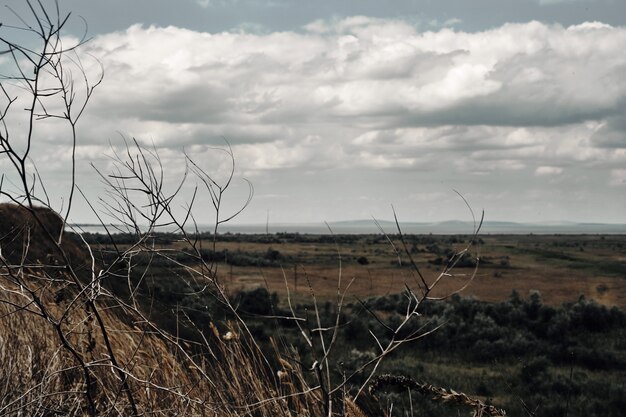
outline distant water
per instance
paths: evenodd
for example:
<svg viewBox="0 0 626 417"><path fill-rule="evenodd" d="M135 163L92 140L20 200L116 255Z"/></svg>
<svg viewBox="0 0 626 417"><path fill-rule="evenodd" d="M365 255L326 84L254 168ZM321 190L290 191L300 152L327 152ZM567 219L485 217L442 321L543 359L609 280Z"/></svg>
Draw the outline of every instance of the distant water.
<svg viewBox="0 0 626 417"><path fill-rule="evenodd" d="M506 222L484 222L479 234L626 234L626 224L582 223L551 223L537 224ZM333 222L327 225L323 223L300 223L268 224L267 231L272 234L279 233L326 234L332 233L337 234L376 234L381 233L375 222L371 220L361 220L357 221ZM403 233L412 234L473 234L474 226L471 222L455 221L434 223L413 223L407 222L400 225ZM266 224L224 224L220 228L218 233L262 234L266 233ZM84 232L104 234L107 233L102 225L86 224L78 224L73 227ZM398 232L395 223L390 221L379 221L380 225L386 233L393 234ZM212 225L201 225L198 229L202 232L208 232L214 230ZM119 233L121 228L113 225L109 227L111 233ZM169 231L173 230L164 229L160 231Z"/></svg>

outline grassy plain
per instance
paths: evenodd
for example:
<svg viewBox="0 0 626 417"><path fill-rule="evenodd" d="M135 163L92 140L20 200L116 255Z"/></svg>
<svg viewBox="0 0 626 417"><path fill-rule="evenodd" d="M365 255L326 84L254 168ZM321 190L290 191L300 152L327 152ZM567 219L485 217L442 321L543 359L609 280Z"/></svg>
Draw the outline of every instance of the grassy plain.
<svg viewBox="0 0 626 417"><path fill-rule="evenodd" d="M480 235L474 245L466 235L405 235L407 249L427 280L434 281L453 255L467 248L469 253L437 287L435 295L449 294L464 285L474 272L476 278L463 292L443 303L424 303L415 326L443 325L438 330L393 352L377 371L382 374L406 376L482 397L506 409L511 415L572 416L596 415L623 416L626 370L626 340L624 333L626 298L626 235ZM233 303L246 320L256 341L262 344L274 337L296 350L303 363L313 363L315 357L293 322L278 319L290 315L286 302L290 299L298 315L308 321L314 308L310 288L314 291L324 327L332 328L335 316L340 318L339 334L329 359L330 369L351 372L376 355L377 347L371 335L388 341L388 330L401 321L405 314L406 286L419 293L418 278L397 236L369 235L314 235L292 234L250 235L218 234L214 250L212 236L202 236L200 253L207 263L218 262L218 281L227 287ZM156 235L154 243L172 256L167 259L145 255L133 257L135 282L142 280L145 306L159 325L190 339L196 327L206 332L207 323L224 321L216 301L204 291L205 285L189 279L181 265L193 267L198 258L186 251L176 235ZM415 415L455 416L459 413L425 401L413 402L403 393L391 393L396 408L415 409ZM341 314L337 315L336 295L340 277L342 290L352 281ZM128 282L123 276L120 282L108 282L122 298ZM181 327L181 309L194 324L193 330ZM85 238L97 248L107 237L92 235ZM117 243L132 242L132 237L117 236ZM332 378L340 379L343 374L333 370Z"/></svg>
<svg viewBox="0 0 626 417"><path fill-rule="evenodd" d="M415 288L417 278L408 264L408 258L404 255L400 264L391 244L382 237L370 235L354 236L347 235L331 237L284 234L261 239L258 235L226 235L218 238L217 251L225 251L233 260L244 253L252 260L248 266L236 261L220 265L221 276L224 284L234 290L265 286L272 292L284 295L288 283L291 293L308 297L307 277L317 296L334 298L340 273L344 284L354 279L349 293L360 298L390 294L403 291L405 284ZM572 301L582 295L608 306L626 307L626 235L482 235L479 244L470 249L481 257L473 283L460 294L467 296L474 296L485 301L505 301L515 288L523 297L536 290L540 292L544 303L554 305ZM435 279L446 260L446 250L461 251L467 244L468 236L421 236L414 239L409 245L412 255L428 280ZM457 275L442 281L436 292L441 295L461 287L474 270L471 265L454 269ZM270 258L271 262L259 262L255 265L253 259L266 260ZM396 249L401 249L399 241L395 240ZM269 250L278 252L268 256Z"/></svg>

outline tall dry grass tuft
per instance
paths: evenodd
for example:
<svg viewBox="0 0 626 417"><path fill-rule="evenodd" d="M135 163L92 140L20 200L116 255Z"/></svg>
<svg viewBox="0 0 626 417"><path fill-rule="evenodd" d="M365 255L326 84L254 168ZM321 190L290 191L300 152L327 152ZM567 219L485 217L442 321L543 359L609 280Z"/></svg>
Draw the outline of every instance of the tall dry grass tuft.
<svg viewBox="0 0 626 417"><path fill-rule="evenodd" d="M73 303L74 295L64 287L65 296L60 297L58 286L36 271L25 268L23 281L38 288L39 302L46 308L46 317L42 317L33 303L28 303L19 286L1 279L2 299L0 306L0 339L2 348L0 352L2 362L10 365L0 368L0 378L4 385L0 401L0 415L47 415L52 412L67 415L83 415L87 409L85 390L89 390L97 405L97 412L112 412L117 415L128 415L128 405L120 392L120 378L112 371L102 334L96 325L93 313L82 303ZM187 394L201 392L204 383L180 361L175 358L166 344L153 335L141 330L139 326L128 323L128 318L119 317L114 308L102 311L101 316L109 334L109 341L127 378L139 409L154 415L169 415L173 405L178 410L183 404L193 410L194 404L206 399L195 394L192 402ZM91 385L86 387L81 365L64 347L50 321L58 322L68 342L80 356L93 378ZM1 278L7 278L3 272Z"/></svg>
<svg viewBox="0 0 626 417"><path fill-rule="evenodd" d="M262 416L323 415L317 391L308 386L300 368L283 360L281 369L271 369L249 339L234 323L228 332L221 334L213 324L213 333L206 338L206 349L195 349L187 343L188 350L197 352L188 358L178 352L179 348L152 331L145 329L142 323L122 314L123 308L111 305L101 313L109 335L109 340L132 392L138 415L239 416L253 415ZM41 317L22 295L20 287L8 281L6 271L0 268L0 359L4 366L0 368L0 415L90 415L84 391L90 390L96 404L98 415L130 415L132 408L121 391L121 381L111 368L105 343L89 309L79 303L68 309L75 297L65 288L65 297L59 298L56 284L40 277L40 272L24 268L24 280L39 287L39 299L46 307L49 318ZM61 318L63 330L69 343L76 349L93 377L92 386L85 387L81 366L63 346L49 321Z"/></svg>
<svg viewBox="0 0 626 417"><path fill-rule="evenodd" d="M141 314L102 288L87 296L99 298L99 324L90 304L84 298L93 288L82 289L74 283L63 265L45 265L38 262L15 264L0 256L3 263L0 267L0 360L4 365L0 370L0 416L88 415L215 416L327 416L318 387L310 386L298 361L287 361L274 343L277 367L272 367L249 334L237 323L229 323L226 331L220 332L212 322L202 344L181 340L160 329ZM40 255L47 256L54 247L38 246L42 238L28 220L29 213L15 206L2 205L3 213L11 213L12 225L10 233L0 230L0 249L24 241L22 259L34 259ZM119 368L112 367L109 351L115 352ZM360 416L357 406L351 403L349 415ZM80 252L78 247L71 247L77 259ZM130 391L130 397L123 394L126 385ZM80 264L89 264L89 259L83 259ZM67 242L72 242L72 235L67 235ZM50 219L58 219L49 212Z"/></svg>

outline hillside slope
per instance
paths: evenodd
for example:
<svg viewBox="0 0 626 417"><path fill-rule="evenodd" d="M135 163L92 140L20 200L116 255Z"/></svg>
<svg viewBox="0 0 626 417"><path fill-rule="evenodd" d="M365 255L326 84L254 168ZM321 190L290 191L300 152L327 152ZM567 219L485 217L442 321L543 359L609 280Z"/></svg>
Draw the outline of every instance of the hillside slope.
<svg viewBox="0 0 626 417"><path fill-rule="evenodd" d="M0 247L1 251L0 284L0 362L0 415L174 415L247 415L254 409L256 415L291 415L291 410L305 410L312 415L320 415L313 393L289 401L276 399L282 394L303 390L300 372L292 372L287 380L280 380L244 337L231 337L239 333L236 327L224 338L213 325L213 333L204 335L205 345L193 345L166 333L150 322L148 316L127 305L95 283L78 284L62 260L71 258L71 263L85 268L91 264L87 251L81 248L78 240L67 234L60 249L49 236L57 236L62 223L58 215L45 209L28 210L5 204L0 206Z"/></svg>

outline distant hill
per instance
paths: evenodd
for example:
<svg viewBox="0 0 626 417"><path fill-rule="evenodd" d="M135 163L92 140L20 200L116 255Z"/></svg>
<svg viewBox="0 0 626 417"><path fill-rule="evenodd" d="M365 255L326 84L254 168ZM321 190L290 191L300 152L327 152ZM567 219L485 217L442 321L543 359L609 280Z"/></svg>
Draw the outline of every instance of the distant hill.
<svg viewBox="0 0 626 417"><path fill-rule="evenodd" d="M480 234L626 234L626 224L582 223L565 222L559 223L554 222L538 223L521 223L501 221L485 221L480 230ZM323 223L307 223L303 224L291 223L284 223L270 224L268 228L270 233L289 232L324 234L330 233L329 229L338 234L360 234L381 233L374 220L369 220L362 220L331 222L327 226ZM401 222L400 226L403 233L418 234L472 234L475 226L472 222L453 220L441 222ZM221 232L246 233L265 233L266 225L248 225L226 224L221 227ZM385 232L392 234L397 232L396 222L385 220L377 220Z"/></svg>
<svg viewBox="0 0 626 417"><path fill-rule="evenodd" d="M58 264L63 262L62 256L53 241L58 238L63 222L62 218L56 213L51 210L41 207L35 207L33 211L41 222L36 221L32 214L25 208L12 204L2 203L0 207L0 246L4 258L11 264L17 264L21 262L29 264ZM89 263L88 254L78 236L72 233L65 233L61 246L72 265L76 266Z"/></svg>
<svg viewBox="0 0 626 417"><path fill-rule="evenodd" d="M340 234L376 234L381 232L373 219L357 220L340 221L325 223L270 223L267 228L265 224L247 224L227 223L220 226L220 233L264 234L267 230L271 233L292 233L325 234L333 233ZM485 221L480 229L480 234L626 234L626 224L594 223L559 222L523 223L502 221ZM472 234L474 229L474 224L469 221L450 220L441 222L400 222L402 233L419 234ZM398 232L395 222L387 220L377 220L385 232L392 234ZM104 233L103 226L94 224L74 225L84 231L94 233ZM200 231L212 231L213 225L199 225ZM119 231L112 228L112 232Z"/></svg>

